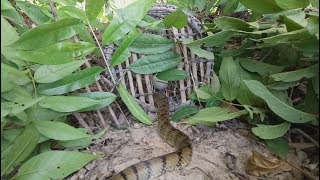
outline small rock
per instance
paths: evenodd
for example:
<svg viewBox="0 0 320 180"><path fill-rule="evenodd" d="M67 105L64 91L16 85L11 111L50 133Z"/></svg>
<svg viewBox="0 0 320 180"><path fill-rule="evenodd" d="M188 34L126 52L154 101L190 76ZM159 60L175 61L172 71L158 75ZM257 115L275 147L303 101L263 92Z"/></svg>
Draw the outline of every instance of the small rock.
<svg viewBox="0 0 320 180"><path fill-rule="evenodd" d="M195 140L195 141L199 142L200 140L200 138L198 136Z"/></svg>
<svg viewBox="0 0 320 180"><path fill-rule="evenodd" d="M136 122L133 126L133 128L138 129L140 128L140 125L137 123Z"/></svg>
<svg viewBox="0 0 320 180"><path fill-rule="evenodd" d="M126 136L129 137L132 135L130 133L126 133Z"/></svg>
<svg viewBox="0 0 320 180"><path fill-rule="evenodd" d="M308 157L307 153L305 153L305 152L301 150L297 150L297 152L296 150L297 156L300 162L301 162L305 161Z"/></svg>
<svg viewBox="0 0 320 180"><path fill-rule="evenodd" d="M147 142L146 138L142 138L142 142L145 143Z"/></svg>

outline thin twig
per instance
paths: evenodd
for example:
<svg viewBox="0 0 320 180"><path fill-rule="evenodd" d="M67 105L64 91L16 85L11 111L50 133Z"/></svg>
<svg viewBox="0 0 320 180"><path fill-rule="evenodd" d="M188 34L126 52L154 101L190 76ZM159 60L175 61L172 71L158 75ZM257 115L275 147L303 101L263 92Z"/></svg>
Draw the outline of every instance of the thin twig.
<svg viewBox="0 0 320 180"><path fill-rule="evenodd" d="M314 176L308 172L299 167L292 163L287 160L285 160L286 163L298 170L313 180L318 180L319 178L320 177L316 177Z"/></svg>
<svg viewBox="0 0 320 180"><path fill-rule="evenodd" d="M290 130L292 131L290 132L297 132L301 134L308 139L317 146L318 149L319 147L319 143L315 140L312 138L306 133L300 129L296 128L294 128Z"/></svg>
<svg viewBox="0 0 320 180"><path fill-rule="evenodd" d="M54 5L52 1L53 0L47 0L49 1L50 9L51 7L51 12L49 12L53 15L54 21L58 21L58 17L56 12L55 9Z"/></svg>
<svg viewBox="0 0 320 180"><path fill-rule="evenodd" d="M107 68L109 74L113 83L115 84L116 82L113 76L109 65L107 61L107 59L100 44L90 23L89 21L88 23L88 27L89 25L90 30L93 35L98 46L104 61Z"/></svg>
<svg viewBox="0 0 320 180"><path fill-rule="evenodd" d="M81 116L80 113L76 112L72 114L74 115L74 116L78 121L81 126L88 130L90 134L94 134L93 133L91 129L85 121Z"/></svg>

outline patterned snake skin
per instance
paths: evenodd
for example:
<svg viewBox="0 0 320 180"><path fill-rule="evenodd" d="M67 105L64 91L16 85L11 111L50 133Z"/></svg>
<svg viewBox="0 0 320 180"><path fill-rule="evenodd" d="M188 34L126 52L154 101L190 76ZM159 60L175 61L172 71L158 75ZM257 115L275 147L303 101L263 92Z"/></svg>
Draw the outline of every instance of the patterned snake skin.
<svg viewBox="0 0 320 180"><path fill-rule="evenodd" d="M178 150L172 153L171 153L140 162L129 167L120 172L111 178L111 180L148 180L153 179L167 172L172 171L183 168L187 166L191 160L192 154L192 150L191 141L188 136L171 126L170 122L169 109L169 105L167 97L163 94L157 92L154 96L155 103L158 110L158 116L157 120L159 133L163 140L165 140L168 144L177 148Z"/></svg>

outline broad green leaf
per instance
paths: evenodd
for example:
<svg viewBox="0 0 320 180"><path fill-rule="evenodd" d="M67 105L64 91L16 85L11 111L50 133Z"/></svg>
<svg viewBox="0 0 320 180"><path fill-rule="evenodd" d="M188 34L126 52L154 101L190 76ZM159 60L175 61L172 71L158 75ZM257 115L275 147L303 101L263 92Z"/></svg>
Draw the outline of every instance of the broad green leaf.
<svg viewBox="0 0 320 180"><path fill-rule="evenodd" d="M20 113L26 109L30 107L38 102L44 98L45 97L39 97L31 100L27 99L25 101L19 102L3 102L0 104L7 108L10 108L10 114L12 115L16 115Z"/></svg>
<svg viewBox="0 0 320 180"><path fill-rule="evenodd" d="M19 171L15 177L15 179L20 180L55 179L63 179L72 173L78 170L94 159L95 159L101 156L97 155L90 154L82 153L74 151L48 151L33 157L24 163L19 170Z"/></svg>
<svg viewBox="0 0 320 180"><path fill-rule="evenodd" d="M253 80L247 80L249 81L245 81L245 83L251 92L256 95L265 100L265 101L271 110L276 114L285 120L286 120L293 123L303 123L311 121L316 120L316 117L314 115L303 112L293 108L274 96L261 82Z"/></svg>
<svg viewBox="0 0 320 180"><path fill-rule="evenodd" d="M248 49L251 47L255 44L255 42L251 40L247 39L248 40L244 40L242 45L239 48L231 49L222 50L220 53L220 56L225 57L231 56L233 57L238 56L244 54L250 53L252 50Z"/></svg>
<svg viewBox="0 0 320 180"><path fill-rule="evenodd" d="M239 0L239 2L245 6L247 8L253 11L264 14L271 13L281 12L283 9L279 7L275 1L277 0L262 0L258 1L252 0Z"/></svg>
<svg viewBox="0 0 320 180"><path fill-rule="evenodd" d="M220 82L219 78L214 71L213 74L211 78L211 86L213 93L216 93L220 91Z"/></svg>
<svg viewBox="0 0 320 180"><path fill-rule="evenodd" d="M132 114L135 117L140 121L148 125L152 124L152 120L150 118L140 106L132 96L127 90L125 86L121 83L120 83L117 89L118 89L118 91L122 100L128 108L129 110Z"/></svg>
<svg viewBox="0 0 320 180"><path fill-rule="evenodd" d="M81 112L93 110L102 108L103 107L110 105L113 101L114 102L117 97L117 96L112 93L108 92L86 92L88 93L74 94L73 96L83 97L87 97L98 101L99 102L95 105L91 106L90 107L79 110Z"/></svg>
<svg viewBox="0 0 320 180"><path fill-rule="evenodd" d="M306 29L300 29L302 30L297 30L273 36L261 39L260 40L266 43L274 44L285 43L292 41L308 39L311 36Z"/></svg>
<svg viewBox="0 0 320 180"><path fill-rule="evenodd" d="M286 90L291 87L297 86L299 82L298 81L288 82L280 82L282 81L274 83L273 83L266 86L268 89L281 90Z"/></svg>
<svg viewBox="0 0 320 180"><path fill-rule="evenodd" d="M19 39L19 36L14 27L1 15L1 52L3 52L3 47L12 43Z"/></svg>
<svg viewBox="0 0 320 180"><path fill-rule="evenodd" d="M222 93L225 99L228 100L234 100L238 95L238 89L240 85L240 79L238 74L238 70L237 66L232 57L224 57L222 60L219 73L219 78L221 82L221 87Z"/></svg>
<svg viewBox="0 0 320 180"><path fill-rule="evenodd" d="M48 22L51 18L46 15L39 7L39 6L34 5L28 2L22 2L20 1L16 3L16 6L19 8L29 17L35 22L38 24L42 24Z"/></svg>
<svg viewBox="0 0 320 180"><path fill-rule="evenodd" d="M32 99L32 97L30 93L25 89L21 86L14 86L14 87L11 91L7 92L1 93L1 98L6 99L7 101L18 102L16 103L23 102L21 103L25 102L33 100Z"/></svg>
<svg viewBox="0 0 320 180"><path fill-rule="evenodd" d="M21 135L20 134L16 140L8 147L6 148L10 148L8 154L2 159L1 160L1 176L8 173L13 170L13 168L28 157L34 149L37 144L38 139L39 135L35 128L31 125L28 125L25 129Z"/></svg>
<svg viewBox="0 0 320 180"><path fill-rule="evenodd" d="M216 24L217 28L224 30L238 30L247 31L251 31L253 30L251 25L244 21L240 19L231 17L224 16L213 19L215 24Z"/></svg>
<svg viewBox="0 0 320 180"><path fill-rule="evenodd" d="M249 71L252 72L256 72L261 75L264 76L268 76L268 75L280 72L286 67L282 66L277 66L269 64L259 61L251 59L244 58L240 58L238 59L242 67L243 67Z"/></svg>
<svg viewBox="0 0 320 180"><path fill-rule="evenodd" d="M309 0L274 0L279 7L283 9L290 9L305 8L310 4Z"/></svg>
<svg viewBox="0 0 320 180"><path fill-rule="evenodd" d="M70 6L76 6L76 1L74 0L52 0L52 1L57 3L61 5Z"/></svg>
<svg viewBox="0 0 320 180"><path fill-rule="evenodd" d="M148 11L151 7L153 3L153 0L140 0L132 3L126 7L117 11L119 15L114 18L108 26L104 33L103 34L102 38L102 42L107 45L109 45L114 42L120 39L126 34L136 27L141 20L147 13Z"/></svg>
<svg viewBox="0 0 320 180"><path fill-rule="evenodd" d="M306 78L311 78L319 74L319 64L317 64L310 67L294 71L292 71L281 73L274 74L269 77L271 77L276 81L290 82L294 82L299 80L305 77Z"/></svg>
<svg viewBox="0 0 320 180"><path fill-rule="evenodd" d="M183 80L187 78L188 76L188 75L184 70L176 69L169 69L171 70L167 70L157 73L156 77L161 80L168 81L172 81Z"/></svg>
<svg viewBox="0 0 320 180"><path fill-rule="evenodd" d="M119 47L115 52L112 57L111 61L111 65L113 66L118 65L122 63L127 60L127 57L122 55L123 53L127 53L124 51L127 51L131 43L139 36L140 32L138 29L134 29L130 31L130 33L126 36L125 36Z"/></svg>
<svg viewBox="0 0 320 180"><path fill-rule="evenodd" d="M170 51L159 54L145 56L139 59L130 65L129 68L132 71L136 73L143 74L147 74L159 72L172 68L176 66L180 63L181 59L181 56L175 52L171 51Z"/></svg>
<svg viewBox="0 0 320 180"><path fill-rule="evenodd" d="M214 46L220 46L222 45L232 37L236 35L237 35L241 34L231 30L226 30L224 31L219 32L207 37L193 41L190 44L189 42L189 46L197 46L203 44L207 47Z"/></svg>
<svg viewBox="0 0 320 180"><path fill-rule="evenodd" d="M262 139L274 139L280 137L281 137L288 131L290 127L290 123L286 122L281 124L275 125L270 125L256 124L258 126L251 129L254 134Z"/></svg>
<svg viewBox="0 0 320 180"><path fill-rule="evenodd" d="M1 63L1 75L5 77L4 78L9 80L11 82L18 85L24 85L30 82L31 82L31 80L28 75L29 75L29 71L27 70L23 71L8 65L3 63Z"/></svg>
<svg viewBox="0 0 320 180"><path fill-rule="evenodd" d="M195 2L194 2L199 12L202 12L200 11L204 10L205 6L206 6L207 0L195 0Z"/></svg>
<svg viewBox="0 0 320 180"><path fill-rule="evenodd" d="M287 14L283 17L285 18L283 19L286 26L286 28L288 32L296 30L303 29L307 24L307 20L305 18L305 13L303 11L299 10L297 11L291 11L294 13Z"/></svg>
<svg viewBox="0 0 320 180"><path fill-rule="evenodd" d="M245 110L243 110L236 112L231 113L230 110L231 109L226 108L214 107L210 107L208 108L202 109L196 114L195 115L188 118L184 121L182 122L190 124L195 124L210 123L223 121L233 119L240 116L249 113Z"/></svg>
<svg viewBox="0 0 320 180"><path fill-rule="evenodd" d="M17 41L9 46L13 47L17 49L30 50L36 49L50 45L55 43L58 41L62 40L67 39L81 32L85 27L85 26L79 19L69 18L67 19L63 19L53 23L45 24L40 25L30 30L23 34L22 35Z"/></svg>
<svg viewBox="0 0 320 180"><path fill-rule="evenodd" d="M15 55L11 58L14 58L31 62L42 64L52 65L68 63L72 62L74 59L78 59L84 57L89 54L96 49L96 45L86 42L81 42L77 43L66 41L65 42L61 42L54 44L41 48L34 50L17 50ZM47 55L50 54L50 56Z"/></svg>
<svg viewBox="0 0 320 180"><path fill-rule="evenodd" d="M50 109L41 107L42 106L33 106L29 108L25 111L27 114L29 119L33 121L47 121L56 119L60 117L67 116L68 114L69 113L65 113L54 111Z"/></svg>
<svg viewBox="0 0 320 180"><path fill-rule="evenodd" d="M91 106L99 104L100 102L96 100L89 98L85 97L65 96L47 96L49 97L45 97L40 103L39 101L39 105L45 108L49 108L55 111L62 112L71 112L79 110L90 107Z"/></svg>
<svg viewBox="0 0 320 180"><path fill-rule="evenodd" d="M129 51L141 54L158 54L167 51L172 48L174 44L172 40L165 38L159 35L143 33L130 45L128 49Z"/></svg>
<svg viewBox="0 0 320 180"><path fill-rule="evenodd" d="M60 8L57 11L57 15L62 19L70 18L74 18L82 20L83 22L87 24L88 23L88 19L84 11L83 10L78 8L74 6L64 6ZM85 30L87 30L86 28Z"/></svg>
<svg viewBox="0 0 320 180"><path fill-rule="evenodd" d="M188 18L187 15L181 10L179 9L175 11L166 16L163 20L164 25L167 27L177 27L175 28L180 29L186 26L188 22Z"/></svg>
<svg viewBox="0 0 320 180"><path fill-rule="evenodd" d="M316 92L315 92L313 87L311 87L315 85L313 84L308 84L307 91L303 101L296 106L299 110L306 111L304 112L315 114L319 114L319 98L317 96Z"/></svg>
<svg viewBox="0 0 320 180"><path fill-rule="evenodd" d="M58 140L63 140L61 141L70 140L80 139L83 138L89 137L91 136L87 134L79 129L77 129L65 123L52 121L46 121L43 120L39 121L34 121L32 122L37 130L43 135L51 139Z"/></svg>
<svg viewBox="0 0 320 180"><path fill-rule="evenodd" d="M293 106L293 102L292 101L288 95L288 94L286 90L275 90L271 89L270 92L278 99L290 106Z"/></svg>
<svg viewBox="0 0 320 180"><path fill-rule="evenodd" d="M94 83L95 82L100 79L100 75L99 74L104 70L100 67L96 66L87 69L76 72L60 80L47 84L40 84L38 89L40 94L49 95L55 95L62 94L73 91L79 89L80 89Z"/></svg>
<svg viewBox="0 0 320 180"><path fill-rule="evenodd" d="M59 80L63 78L80 68L80 66L84 64L87 61L85 60L77 60L79 61L74 61L69 63L57 65L42 65L35 71L34 76L34 80L39 83L50 83Z"/></svg>
<svg viewBox="0 0 320 180"><path fill-rule="evenodd" d="M196 91L192 92L192 94L188 96L188 98L196 101L205 102L209 102L216 101L221 102L222 98L223 100L223 96L221 92L222 91L220 91L216 93L212 92L214 91L212 90L210 85L204 85L206 86L201 86L199 89L198 87L198 91ZM207 94L210 94L211 98L209 99L203 99L199 98L202 96L197 94L199 91L200 93L203 92ZM201 90L201 92L200 92L199 90Z"/></svg>
<svg viewBox="0 0 320 180"><path fill-rule="evenodd" d="M86 16L87 16L89 20L94 19L98 16L100 12L101 12L105 2L104 0L86 0L85 3L85 10Z"/></svg>
<svg viewBox="0 0 320 180"><path fill-rule="evenodd" d="M285 158L286 156L289 152L289 146L287 141L286 141L282 138L275 138L277 139L272 139L264 140L267 146L273 151L280 156L280 157Z"/></svg>
<svg viewBox="0 0 320 180"><path fill-rule="evenodd" d="M312 5L313 6L319 9L319 1L317 0L310 0L310 1Z"/></svg>
<svg viewBox="0 0 320 180"><path fill-rule="evenodd" d="M185 118L198 112L199 112L199 108L195 105L185 105L181 107L172 115L172 121L175 121L176 122L180 120L181 119Z"/></svg>
<svg viewBox="0 0 320 180"><path fill-rule="evenodd" d="M187 45L191 51L191 52L195 54L199 57L202 57L207 59L210 60L214 59L214 55L213 52L208 51L201 48L200 49L200 45Z"/></svg>
<svg viewBox="0 0 320 180"><path fill-rule="evenodd" d="M319 17L314 16L310 16L307 21L308 21L307 27L306 28L311 35L317 34L319 37Z"/></svg>
<svg viewBox="0 0 320 180"><path fill-rule="evenodd" d="M211 98L211 97L210 93L207 93L203 91L202 90L197 88L196 90L195 88L195 93L196 93L198 98L201 99L202 99L206 100Z"/></svg>

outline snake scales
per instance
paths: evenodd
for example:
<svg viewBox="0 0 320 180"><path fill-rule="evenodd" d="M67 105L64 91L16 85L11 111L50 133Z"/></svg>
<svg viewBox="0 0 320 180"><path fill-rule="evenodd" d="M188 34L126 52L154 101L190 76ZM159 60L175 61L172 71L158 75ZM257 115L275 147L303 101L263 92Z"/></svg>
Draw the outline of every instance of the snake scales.
<svg viewBox="0 0 320 180"><path fill-rule="evenodd" d="M120 172L111 178L111 180L146 180L153 179L167 172L183 168L187 166L191 160L192 154L192 150L191 141L187 135L176 129L170 124L169 107L168 99L165 95L157 92L154 96L155 104L158 110L158 116L157 120L159 133L162 139L166 141L170 145L176 147L178 150L174 152L157 157L144 161L140 162L129 167Z"/></svg>

